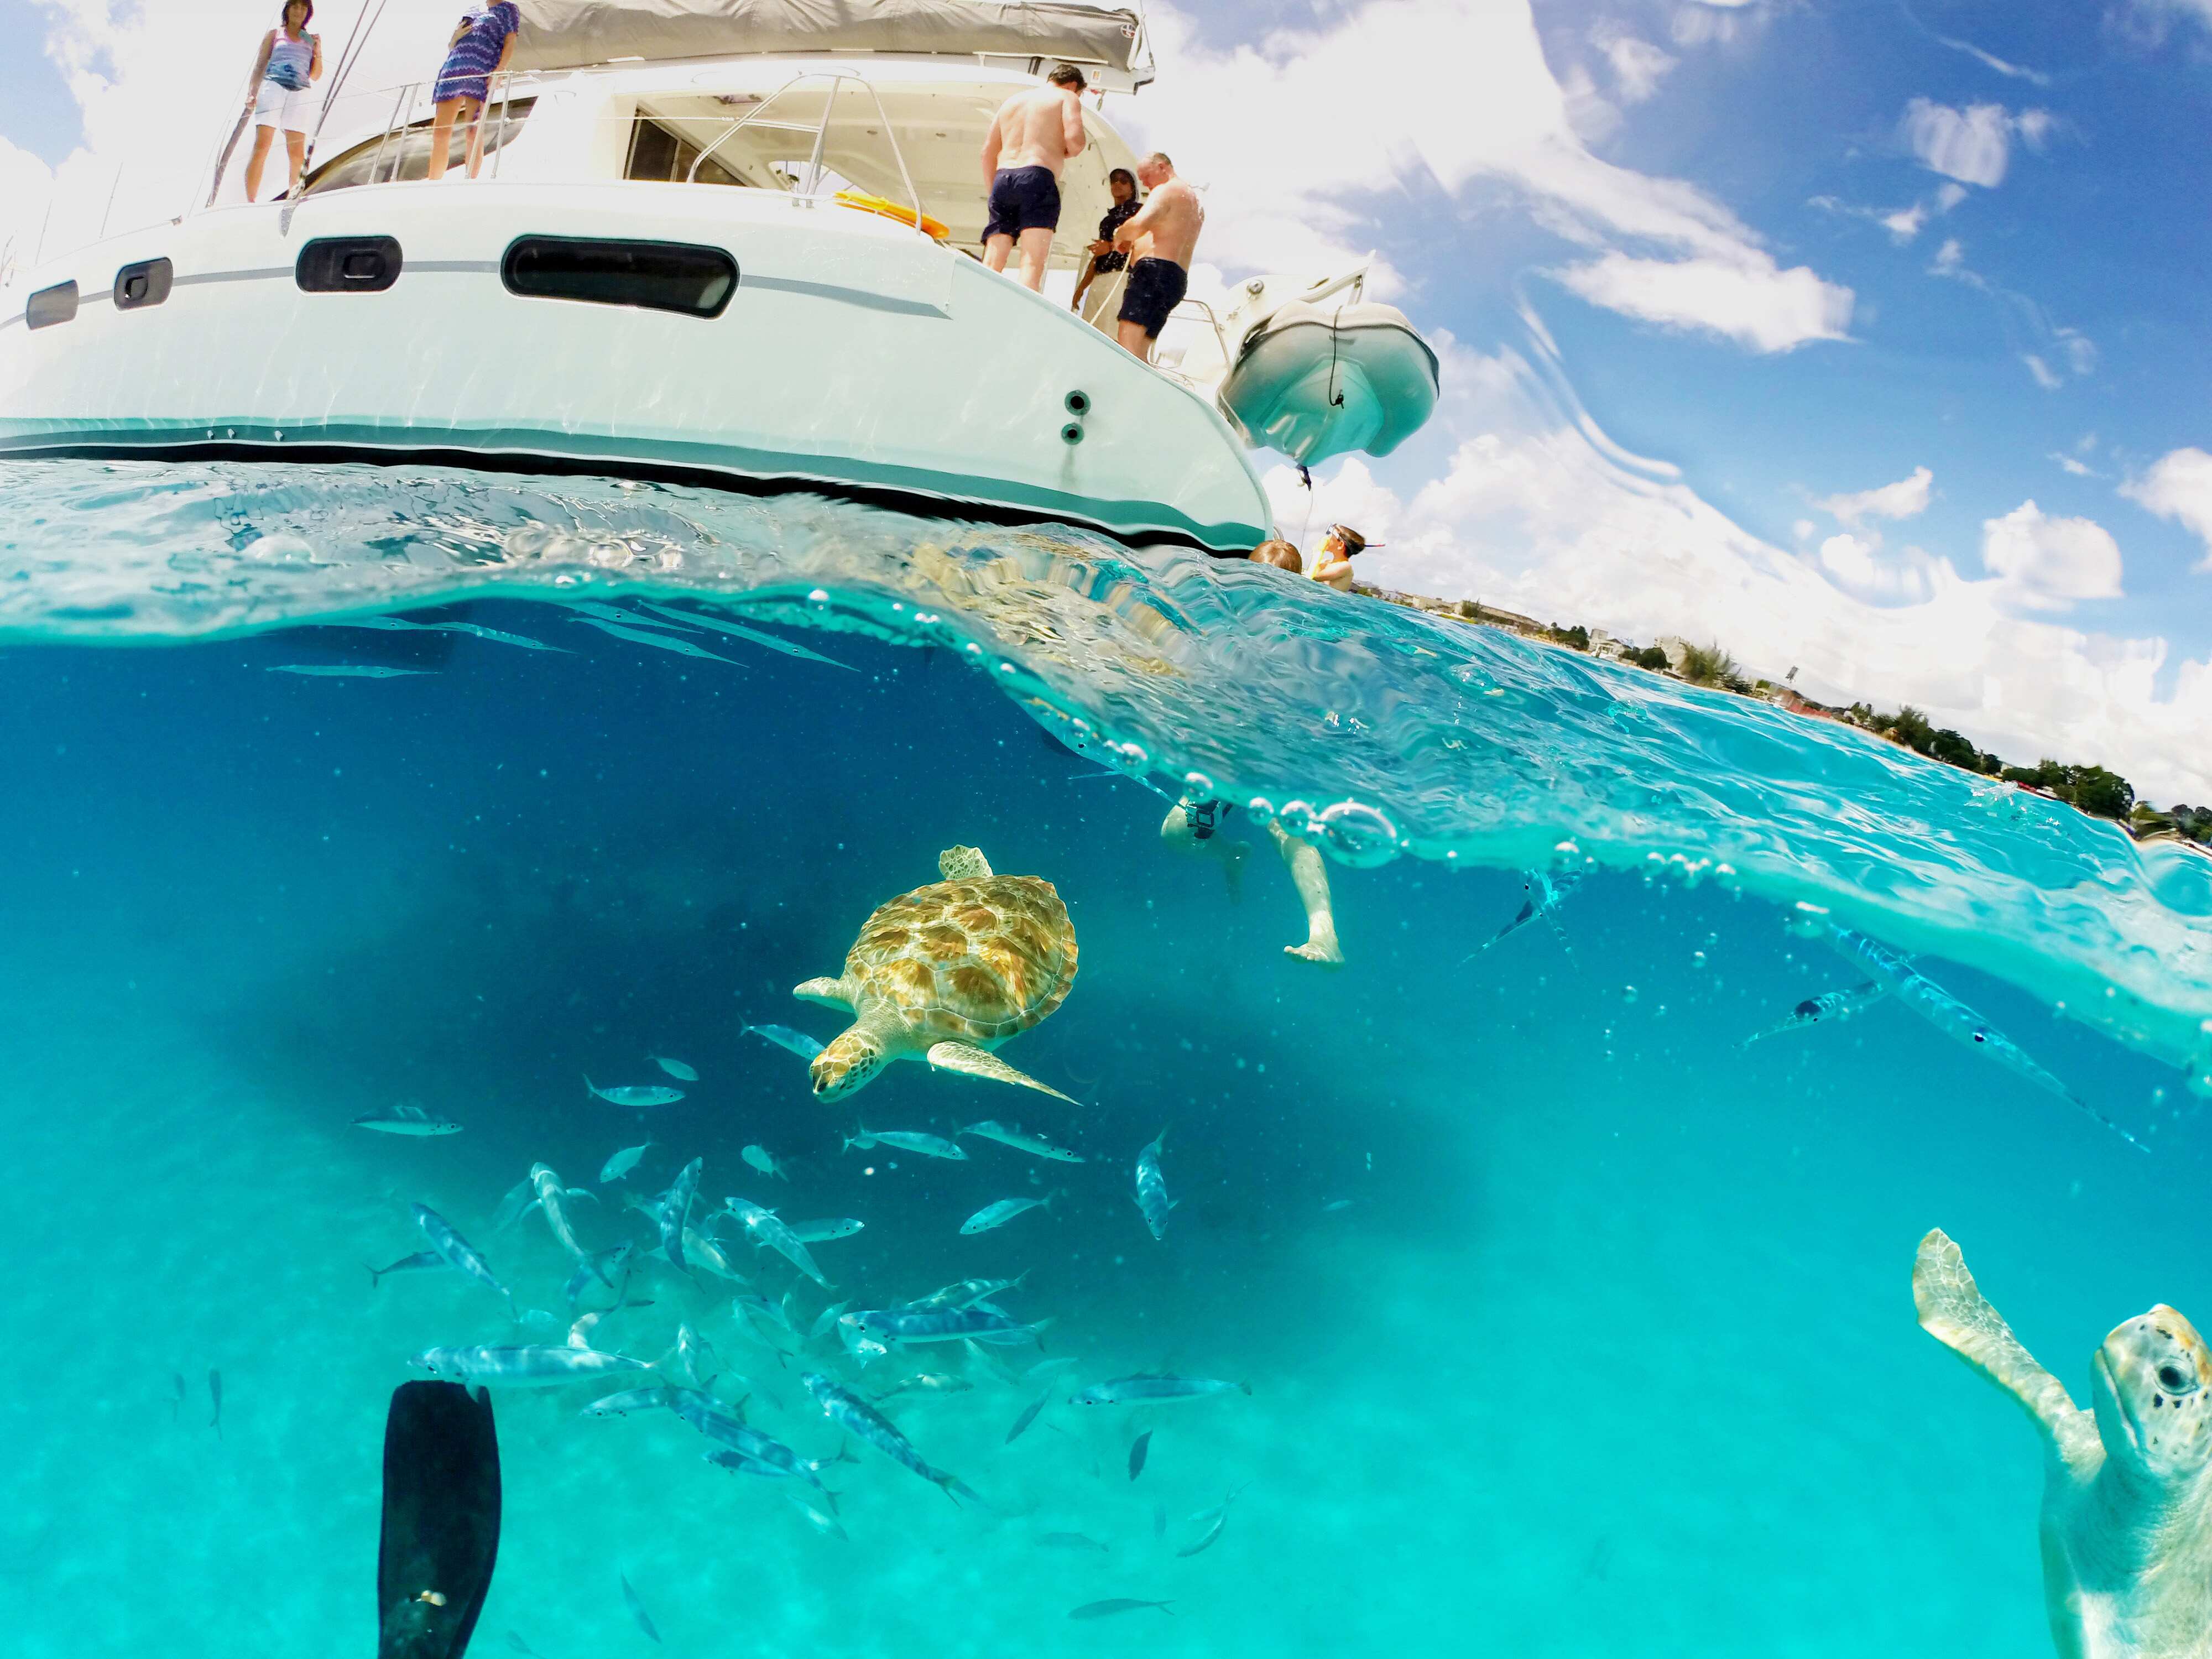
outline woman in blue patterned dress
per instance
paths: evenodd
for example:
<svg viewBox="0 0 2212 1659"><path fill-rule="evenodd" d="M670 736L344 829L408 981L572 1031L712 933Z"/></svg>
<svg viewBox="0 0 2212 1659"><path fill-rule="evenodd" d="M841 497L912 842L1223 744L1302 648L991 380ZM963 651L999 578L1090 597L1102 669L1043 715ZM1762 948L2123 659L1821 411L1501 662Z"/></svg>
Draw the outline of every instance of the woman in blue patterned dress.
<svg viewBox="0 0 2212 1659"><path fill-rule="evenodd" d="M433 94L434 126L427 177L437 180L446 173L453 133L457 119L465 122L468 131L468 175L477 177L483 158L483 130L480 117L488 99L489 77L506 69L522 22L514 0L495 0L465 14L453 35Z"/></svg>
<svg viewBox="0 0 2212 1659"><path fill-rule="evenodd" d="M265 165L278 130L284 133L289 163L289 190L297 191L303 168L310 114L311 85L324 71L319 36L307 30L313 9L312 0L286 0L280 13L280 26L265 34L249 85L247 106L256 124L254 143L245 173L248 201L257 199Z"/></svg>

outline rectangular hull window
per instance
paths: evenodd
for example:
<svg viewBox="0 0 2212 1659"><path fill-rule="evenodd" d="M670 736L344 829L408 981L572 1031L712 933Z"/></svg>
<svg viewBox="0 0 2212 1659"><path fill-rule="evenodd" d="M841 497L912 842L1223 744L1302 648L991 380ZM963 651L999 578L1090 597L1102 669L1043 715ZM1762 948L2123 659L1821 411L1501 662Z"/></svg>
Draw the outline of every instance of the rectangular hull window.
<svg viewBox="0 0 2212 1659"><path fill-rule="evenodd" d="M76 318L79 304L79 291L74 280L39 290L27 299L25 315L27 326L33 330L69 322Z"/></svg>
<svg viewBox="0 0 2212 1659"><path fill-rule="evenodd" d="M173 264L167 258L161 258L124 266L118 272L112 295L113 303L118 311L161 305L169 296L173 283Z"/></svg>
<svg viewBox="0 0 2212 1659"><path fill-rule="evenodd" d="M389 236L315 238L301 249L295 269L295 280L300 289L309 293L381 292L392 287L401 271L403 261L399 242Z"/></svg>
<svg viewBox="0 0 2212 1659"><path fill-rule="evenodd" d="M663 310L708 319L718 317L727 306L739 279L736 262L725 250L713 246L637 240L532 236L520 238L507 248L501 267L505 286L515 295Z"/></svg>

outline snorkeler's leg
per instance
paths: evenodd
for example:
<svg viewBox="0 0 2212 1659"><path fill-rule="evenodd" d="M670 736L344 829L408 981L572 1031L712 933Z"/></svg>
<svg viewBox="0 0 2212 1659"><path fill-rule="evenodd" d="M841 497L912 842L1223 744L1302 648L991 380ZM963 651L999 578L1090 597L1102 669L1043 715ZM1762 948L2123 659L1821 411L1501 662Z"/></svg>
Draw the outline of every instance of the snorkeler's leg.
<svg viewBox="0 0 2212 1659"><path fill-rule="evenodd" d="M1341 965L1345 959L1337 938L1325 865L1317 849L1308 842L1289 835L1272 821L1267 827L1285 863L1307 914L1310 937L1304 945L1285 947L1286 954L1325 965Z"/></svg>
<svg viewBox="0 0 2212 1659"><path fill-rule="evenodd" d="M1178 800L1164 817L1159 830L1163 841L1179 850L1212 856L1220 861L1231 902L1242 902L1242 865L1247 851L1244 842L1218 832L1218 818L1227 810L1226 804L1217 800L1194 804L1187 797Z"/></svg>

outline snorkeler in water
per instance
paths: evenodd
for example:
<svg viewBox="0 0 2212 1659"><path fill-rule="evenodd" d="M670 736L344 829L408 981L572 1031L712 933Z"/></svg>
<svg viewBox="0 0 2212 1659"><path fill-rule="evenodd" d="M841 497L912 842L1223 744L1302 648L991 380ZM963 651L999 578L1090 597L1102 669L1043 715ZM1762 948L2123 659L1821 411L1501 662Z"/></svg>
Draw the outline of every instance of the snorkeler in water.
<svg viewBox="0 0 2212 1659"><path fill-rule="evenodd" d="M1345 960L1337 936L1326 868L1318 849L1270 821L1267 828L1285 862L1307 914L1309 937L1304 944L1284 947L1287 955L1323 965L1341 966ZM1171 808L1161 824L1161 838L1174 847L1220 859L1233 898L1238 893L1244 845L1220 833L1231 804L1216 799L1195 803L1185 796Z"/></svg>

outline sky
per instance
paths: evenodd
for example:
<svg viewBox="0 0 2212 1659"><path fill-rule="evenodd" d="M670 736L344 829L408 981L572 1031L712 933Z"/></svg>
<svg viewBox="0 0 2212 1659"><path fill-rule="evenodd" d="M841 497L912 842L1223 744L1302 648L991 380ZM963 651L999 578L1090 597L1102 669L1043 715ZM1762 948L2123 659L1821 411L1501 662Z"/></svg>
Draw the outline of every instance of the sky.
<svg viewBox="0 0 2212 1659"><path fill-rule="evenodd" d="M2157 801L2212 802L2212 337L2201 273L2212 267L2212 160L2200 137L2212 93L2212 0L2089 0L2069 5L1862 0L1215 0L1200 9L1151 5L1158 80L1105 112L1133 141L1169 149L1209 205L1195 291L1264 271L1311 276L1374 256L1372 292L1401 307L1440 350L1445 398L1432 424L1392 456L1328 464L1310 495L1290 467L1266 468L1281 526L1307 541L1340 518L1383 544L1361 561L1371 580L1626 635L1717 640L1746 666L1828 701L1914 705L2008 757L2108 764ZM56 249L179 210L228 125L271 7L232 0L149 8L120 0L0 0L0 246ZM379 85L436 56L453 4L392 0L363 82ZM328 0L317 27L342 40L355 0Z"/></svg>

